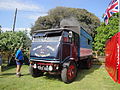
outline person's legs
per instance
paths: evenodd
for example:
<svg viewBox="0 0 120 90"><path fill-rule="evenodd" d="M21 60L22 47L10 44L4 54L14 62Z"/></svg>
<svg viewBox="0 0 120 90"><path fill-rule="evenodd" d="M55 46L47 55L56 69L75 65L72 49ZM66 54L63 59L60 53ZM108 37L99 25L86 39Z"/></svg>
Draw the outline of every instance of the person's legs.
<svg viewBox="0 0 120 90"><path fill-rule="evenodd" d="M17 66L16 69L16 75L20 77L22 75L20 73L22 65L22 62L16 61Z"/></svg>
<svg viewBox="0 0 120 90"><path fill-rule="evenodd" d="M21 67L23 65L17 65L16 72L16 73L20 73Z"/></svg>

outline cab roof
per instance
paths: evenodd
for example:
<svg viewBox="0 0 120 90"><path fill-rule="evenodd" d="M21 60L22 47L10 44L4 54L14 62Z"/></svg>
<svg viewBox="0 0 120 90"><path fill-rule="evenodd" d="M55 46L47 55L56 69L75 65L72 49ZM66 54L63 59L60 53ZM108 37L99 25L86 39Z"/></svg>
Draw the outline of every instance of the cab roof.
<svg viewBox="0 0 120 90"><path fill-rule="evenodd" d="M67 30L72 31L78 34L80 34L80 26L79 28L75 26L68 26L70 27L58 28L49 29L43 30L39 30L33 32L35 33L42 32L46 32L49 31L47 32L58 31L62 31Z"/></svg>

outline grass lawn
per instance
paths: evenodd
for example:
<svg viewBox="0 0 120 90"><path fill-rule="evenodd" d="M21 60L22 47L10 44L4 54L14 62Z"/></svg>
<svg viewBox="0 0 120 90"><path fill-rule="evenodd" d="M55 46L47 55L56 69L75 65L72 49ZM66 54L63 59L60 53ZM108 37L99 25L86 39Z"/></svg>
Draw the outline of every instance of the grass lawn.
<svg viewBox="0 0 120 90"><path fill-rule="evenodd" d="M15 67L11 67L0 74L0 90L120 90L120 84L118 84L113 81L112 80L106 71L104 67L104 66L97 65L93 65L93 67L92 68L88 70L84 69L85 70L79 70L77 77L75 81L69 84L66 84L60 80L59 76L51 75L45 75L41 77L35 78L31 77L29 74L28 66L24 65L23 64L22 70L22 74L25 75L19 78L15 76Z"/></svg>

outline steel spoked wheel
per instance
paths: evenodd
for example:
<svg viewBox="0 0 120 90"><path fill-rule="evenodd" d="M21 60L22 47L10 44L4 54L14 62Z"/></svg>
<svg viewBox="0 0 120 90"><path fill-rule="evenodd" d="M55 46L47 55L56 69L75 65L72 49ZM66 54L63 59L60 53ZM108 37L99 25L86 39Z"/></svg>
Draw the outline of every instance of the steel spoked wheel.
<svg viewBox="0 0 120 90"><path fill-rule="evenodd" d="M71 64L68 68L67 73L68 80L73 80L71 79L75 78L76 74L76 69L75 65Z"/></svg>
<svg viewBox="0 0 120 90"><path fill-rule="evenodd" d="M77 71L76 64L73 62L71 62L68 68L63 68L61 75L62 80L66 83L71 83L73 80L74 82L74 80L76 77Z"/></svg>

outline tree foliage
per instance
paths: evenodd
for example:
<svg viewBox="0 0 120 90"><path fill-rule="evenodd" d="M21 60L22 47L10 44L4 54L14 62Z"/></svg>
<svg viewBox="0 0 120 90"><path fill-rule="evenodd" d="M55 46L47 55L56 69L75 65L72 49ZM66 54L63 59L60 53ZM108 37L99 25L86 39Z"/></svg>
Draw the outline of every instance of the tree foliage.
<svg viewBox="0 0 120 90"><path fill-rule="evenodd" d="M49 11L47 16L39 17L35 23L35 25L30 29L32 29L31 32L38 30L44 29L48 29L53 28L60 27L60 21L65 18L68 18L73 17L77 19L81 26L87 30L88 30L89 33L93 35L94 35L95 31L95 29L99 26L100 22L98 18L99 17L97 17L93 14L84 9L74 8L61 7L57 7L53 9L52 9Z"/></svg>
<svg viewBox="0 0 120 90"><path fill-rule="evenodd" d="M0 34L0 52L4 53L2 52L9 54L9 58L8 56L9 59L15 52L17 48L18 49L21 45L25 48L26 48L30 46L30 40L28 36L27 36L25 32L4 32Z"/></svg>
<svg viewBox="0 0 120 90"><path fill-rule="evenodd" d="M96 30L97 33L94 40L94 49L95 51L99 51L100 55L104 55L105 43L108 39L112 37L113 35L119 31L119 20L118 15L119 17L118 13L114 14L109 20L109 24L108 25L104 25L106 24L102 22L100 26L100 28L99 26Z"/></svg>
<svg viewBox="0 0 120 90"><path fill-rule="evenodd" d="M0 24L0 35L2 31L1 29L2 27Z"/></svg>

